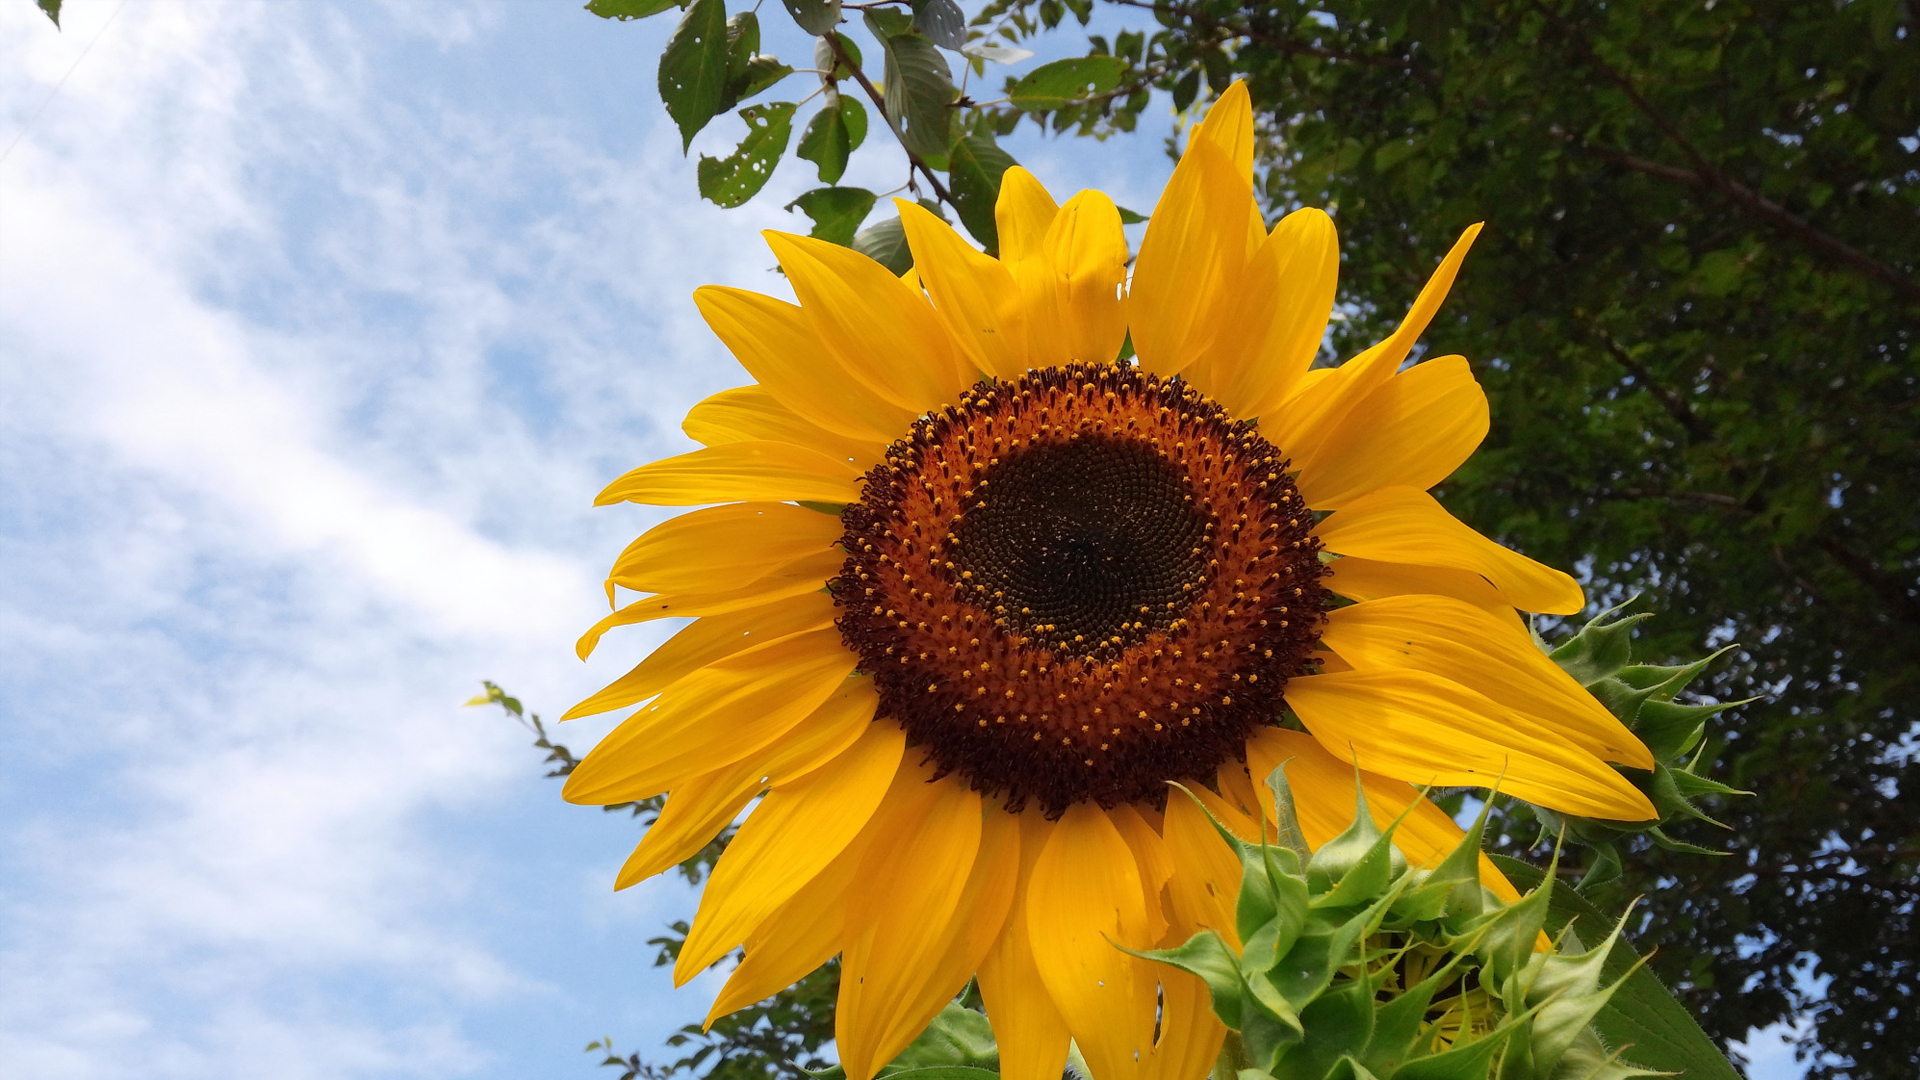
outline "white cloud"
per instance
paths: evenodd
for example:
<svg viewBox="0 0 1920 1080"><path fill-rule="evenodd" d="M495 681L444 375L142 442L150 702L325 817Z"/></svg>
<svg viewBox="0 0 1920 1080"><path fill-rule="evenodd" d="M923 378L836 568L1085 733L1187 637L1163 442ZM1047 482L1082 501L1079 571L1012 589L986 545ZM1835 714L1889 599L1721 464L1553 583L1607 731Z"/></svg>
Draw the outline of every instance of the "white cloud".
<svg viewBox="0 0 1920 1080"><path fill-rule="evenodd" d="M761 257L702 249L703 221L673 205L687 182L678 160L648 142L613 156L536 110L493 115L419 83L395 59L412 48L455 59L505 34L497 6L320 10L274 5L138 4L124 11L0 172L0 538L10 570L0 592L6 723L0 779L0 1060L27 1077L284 1075L321 1077L514 1073L616 1026L642 1046L704 1007L699 988L667 998L643 941L688 900L672 883L607 895L630 825L562 807L515 729L455 706L489 673L551 709L593 687L567 648L599 604L598 569L646 515L588 509L593 491L623 467L678 447L673 421L693 397L732 381L684 297L698 281L758 274ZM23 122L112 9L69 3L61 36L27 6L0 13L0 117ZM537 1021L490 1022L544 1002Z"/></svg>

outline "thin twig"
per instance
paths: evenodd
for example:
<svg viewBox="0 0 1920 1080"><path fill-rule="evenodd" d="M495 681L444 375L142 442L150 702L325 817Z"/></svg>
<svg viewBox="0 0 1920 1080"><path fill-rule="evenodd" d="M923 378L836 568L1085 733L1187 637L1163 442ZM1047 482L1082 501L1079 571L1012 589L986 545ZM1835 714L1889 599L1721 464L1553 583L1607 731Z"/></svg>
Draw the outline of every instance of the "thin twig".
<svg viewBox="0 0 1920 1080"><path fill-rule="evenodd" d="M938 179L932 169L907 146L904 135L886 107L884 96L846 52L836 31L824 36L836 59L836 66L844 66L859 84L878 110L909 159L911 169L917 169L924 177L938 198L959 213L959 207L952 194Z"/></svg>

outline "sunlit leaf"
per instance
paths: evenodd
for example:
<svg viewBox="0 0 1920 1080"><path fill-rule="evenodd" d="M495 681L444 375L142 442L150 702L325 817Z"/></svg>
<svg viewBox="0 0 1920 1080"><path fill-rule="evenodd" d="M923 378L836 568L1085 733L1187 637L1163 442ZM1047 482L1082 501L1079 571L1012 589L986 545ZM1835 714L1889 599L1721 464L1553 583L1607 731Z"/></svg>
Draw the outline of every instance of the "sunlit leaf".
<svg viewBox="0 0 1920 1080"><path fill-rule="evenodd" d="M1009 93L1009 102L1020 108L1037 111L1057 109L1092 95L1107 92L1117 87L1127 68L1126 61L1113 57L1090 56L1056 61L1041 66L1020 79Z"/></svg>
<svg viewBox="0 0 1920 1080"><path fill-rule="evenodd" d="M603 18L625 21L643 19L681 5L677 0L589 0L584 9ZM40 0L44 6L50 0ZM57 6L59 0L51 0Z"/></svg>
<svg viewBox="0 0 1920 1080"><path fill-rule="evenodd" d="M1015 64L1030 58L1035 54L1030 50L1014 47L999 46L978 42L963 45L960 50L964 55L1001 64Z"/></svg>
<svg viewBox="0 0 1920 1080"><path fill-rule="evenodd" d="M701 195L720 206L730 208L744 204L766 184L790 140L794 103L778 102L741 109L739 114L748 124L749 132L732 155L725 158L701 157L698 166L698 181Z"/></svg>
<svg viewBox="0 0 1920 1080"><path fill-rule="evenodd" d="M658 69L658 90L666 108L683 137L683 151L692 139L722 108L728 76L728 31L724 0L694 0L666 45Z"/></svg>

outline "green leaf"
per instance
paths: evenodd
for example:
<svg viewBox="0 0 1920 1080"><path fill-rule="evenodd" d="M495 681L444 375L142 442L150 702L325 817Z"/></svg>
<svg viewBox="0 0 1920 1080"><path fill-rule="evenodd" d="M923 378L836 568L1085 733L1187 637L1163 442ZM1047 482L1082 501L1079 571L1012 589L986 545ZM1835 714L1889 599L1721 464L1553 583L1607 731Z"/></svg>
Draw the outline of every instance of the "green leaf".
<svg viewBox="0 0 1920 1080"><path fill-rule="evenodd" d="M850 187L822 187L805 192L788 205L789 210L798 208L814 222L810 235L844 246L853 246L856 232L876 201L876 194L865 189Z"/></svg>
<svg viewBox="0 0 1920 1080"><path fill-rule="evenodd" d="M931 1067L907 1069L896 1072L883 1072L879 1074L890 1080L1000 1080L1000 1074L996 1071L980 1068L960 1066L936 1066Z"/></svg>
<svg viewBox="0 0 1920 1080"><path fill-rule="evenodd" d="M843 174L854 143L847 119L847 104L858 108L858 103L829 89L825 106L815 114L802 135L796 151L797 157L814 162L818 166L819 178L825 184L835 184ZM864 128L864 111L859 115Z"/></svg>
<svg viewBox="0 0 1920 1080"><path fill-rule="evenodd" d="M912 0L914 26L938 47L959 51L966 43L966 16L955 0Z"/></svg>
<svg viewBox="0 0 1920 1080"><path fill-rule="evenodd" d="M1043 111L1061 108L1092 94L1103 93L1117 87L1127 68L1127 62L1117 57L1090 56L1059 60L1041 66L1020 79L1009 92L1009 101L1016 107L1033 111Z"/></svg>
<svg viewBox="0 0 1920 1080"><path fill-rule="evenodd" d="M53 22L57 29L61 28L59 20L62 0L38 0L38 6Z"/></svg>
<svg viewBox="0 0 1920 1080"><path fill-rule="evenodd" d="M1006 169L1016 164L1015 160L988 135L968 135L956 140L951 149L949 164L949 182L960 221L989 254L996 254L998 245L995 213L1002 177Z"/></svg>
<svg viewBox="0 0 1920 1080"><path fill-rule="evenodd" d="M807 33L818 36L826 34L839 23L841 16L841 0L783 0L785 7L796 23Z"/></svg>
<svg viewBox="0 0 1920 1080"><path fill-rule="evenodd" d="M842 96L840 109L849 134L850 150L857 150L863 143L868 130L868 118L864 105L858 100L850 96Z"/></svg>
<svg viewBox="0 0 1920 1080"><path fill-rule="evenodd" d="M922 1033L881 1071L882 1076L913 1076L925 1080L943 1080L924 1074L959 1069L966 1072L986 1072L990 1075L998 1074L999 1053L987 1015L951 1002L939 1013ZM968 1080L972 1078L948 1076L944 1080Z"/></svg>
<svg viewBox="0 0 1920 1080"><path fill-rule="evenodd" d="M1605 979L1624 980L1595 1018L1595 1028L1614 1048L1631 1044L1631 1060L1646 1067L1683 1074L1689 1080L1740 1080L1735 1070L1693 1018L1652 972L1643 966L1628 973L1640 959L1624 936L1610 952L1601 972ZM1615 923L1572 889L1554 889L1551 895L1546 930L1552 936L1571 923L1575 936L1602 941ZM1538 867L1495 854L1489 857L1516 887L1524 890L1536 887L1543 877Z"/></svg>
<svg viewBox="0 0 1920 1080"><path fill-rule="evenodd" d="M689 146L692 138L722 109L728 77L728 28L724 0L694 0L665 46L658 69L658 89L668 113L674 120L683 138L683 151Z"/></svg>
<svg viewBox="0 0 1920 1080"><path fill-rule="evenodd" d="M793 73L793 68L768 55L759 55L749 61L743 75L728 88L729 105L743 99L754 97Z"/></svg>
<svg viewBox="0 0 1920 1080"><path fill-rule="evenodd" d="M913 266L912 254L907 244L902 223L898 217L892 217L858 231L852 243L854 249L874 259L896 275L903 274Z"/></svg>
<svg viewBox="0 0 1920 1080"><path fill-rule="evenodd" d="M730 109L741 100L753 97L792 73L793 69L776 58L759 53L761 37L757 16L749 10L729 19L727 25L728 74L721 110Z"/></svg>
<svg viewBox="0 0 1920 1080"><path fill-rule="evenodd" d="M853 74L848 62L843 62L836 57L832 43L837 42L853 69L863 65L862 54L857 44L845 34L835 31L829 36L824 35L816 39L814 51L815 67L820 70L830 72L827 81L835 81L852 78Z"/></svg>
<svg viewBox="0 0 1920 1080"><path fill-rule="evenodd" d="M747 201L766 184L790 140L792 116L796 108L795 103L779 102L742 109L739 114L748 124L749 132L733 154L722 160L702 155L698 167L698 182L702 196L725 208L737 207Z"/></svg>
<svg viewBox="0 0 1920 1080"><path fill-rule="evenodd" d="M1123 225L1129 225L1142 223L1148 220L1146 216L1124 207L1116 207Z"/></svg>
<svg viewBox="0 0 1920 1080"><path fill-rule="evenodd" d="M866 11L863 16L869 31L882 41L889 37L914 33L912 15L891 8L877 7Z"/></svg>
<svg viewBox="0 0 1920 1080"><path fill-rule="evenodd" d="M625 21L643 19L680 5L678 0L590 0L584 7L587 11L603 18ZM51 0L57 5L60 0ZM43 5L48 1L42 0Z"/></svg>
<svg viewBox="0 0 1920 1080"><path fill-rule="evenodd" d="M1616 619L1612 617L1629 603L1631 600L1601 613L1588 622L1579 632L1552 651L1551 658L1579 683L1590 687L1623 669L1630 662L1632 629L1634 625L1652 616L1645 613Z"/></svg>
<svg viewBox="0 0 1920 1080"><path fill-rule="evenodd" d="M952 113L950 105L957 93L946 57L928 39L915 33L881 37L887 55L883 80L885 107L908 152L936 168L945 169L949 147ZM868 12L869 25L881 22L873 17L879 12Z"/></svg>

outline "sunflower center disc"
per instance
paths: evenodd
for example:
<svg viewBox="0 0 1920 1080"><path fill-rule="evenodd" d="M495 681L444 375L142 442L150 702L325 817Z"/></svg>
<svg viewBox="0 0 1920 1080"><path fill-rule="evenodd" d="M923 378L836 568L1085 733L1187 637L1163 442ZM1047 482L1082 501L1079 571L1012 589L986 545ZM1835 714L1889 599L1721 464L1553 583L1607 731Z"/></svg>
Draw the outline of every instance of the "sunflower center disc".
<svg viewBox="0 0 1920 1080"><path fill-rule="evenodd" d="M1207 518L1194 507L1184 473L1147 444L1106 436L1021 448L986 470L979 487L990 494L955 524L954 560L964 582L977 583L976 591L1002 595L1011 628L1056 650L1088 652L1132 641L1171 626L1191 591L1205 584Z"/></svg>
<svg viewBox="0 0 1920 1080"><path fill-rule="evenodd" d="M865 478L863 498L843 512L848 561L832 584L843 638L875 681L882 717L897 721L943 773L956 772L1016 810L1032 799L1054 815L1076 802L1160 801L1169 780L1208 781L1220 765L1243 756L1247 737L1277 718L1286 681L1302 671L1318 643L1327 597L1312 516L1286 472L1287 462L1254 429L1182 384L1120 366L1071 365L973 389L955 406L921 420Z"/></svg>

